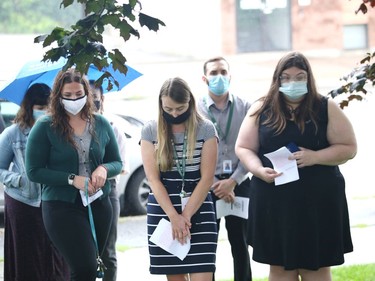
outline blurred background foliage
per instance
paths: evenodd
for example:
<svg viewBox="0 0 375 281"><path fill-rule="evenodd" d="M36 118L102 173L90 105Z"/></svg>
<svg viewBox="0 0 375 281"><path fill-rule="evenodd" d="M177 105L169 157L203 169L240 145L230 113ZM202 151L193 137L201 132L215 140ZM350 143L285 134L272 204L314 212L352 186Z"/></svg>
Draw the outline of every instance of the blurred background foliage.
<svg viewBox="0 0 375 281"><path fill-rule="evenodd" d="M84 11L82 5L75 2L70 6L66 8L60 7L60 1L54 0L50 1L30 0L0 0L0 33L9 34L33 34L50 32L55 26L60 26L65 28L69 27L83 17Z"/></svg>

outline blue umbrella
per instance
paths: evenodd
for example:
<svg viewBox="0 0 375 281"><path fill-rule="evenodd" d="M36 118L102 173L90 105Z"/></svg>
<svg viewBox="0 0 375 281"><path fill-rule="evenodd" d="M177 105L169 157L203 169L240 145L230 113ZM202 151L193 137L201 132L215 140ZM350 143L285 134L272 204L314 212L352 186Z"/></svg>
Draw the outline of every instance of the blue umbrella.
<svg viewBox="0 0 375 281"><path fill-rule="evenodd" d="M39 83L44 83L52 88L55 77L65 64L66 60L63 58L58 61L51 63L52 62L31 61L25 64L20 71L15 79L5 86L0 92L0 98L13 102L20 105L27 90L32 84ZM113 70L112 63L109 67L103 68L102 71L98 70L94 65L91 65L87 75L90 80L97 80L102 75L104 71L108 71L119 84L118 88L113 82L113 87L109 92L118 91L134 80L142 75L141 73L127 65L128 70L126 75L117 70ZM102 86L105 93L109 91L107 89L108 83L108 79L104 79Z"/></svg>

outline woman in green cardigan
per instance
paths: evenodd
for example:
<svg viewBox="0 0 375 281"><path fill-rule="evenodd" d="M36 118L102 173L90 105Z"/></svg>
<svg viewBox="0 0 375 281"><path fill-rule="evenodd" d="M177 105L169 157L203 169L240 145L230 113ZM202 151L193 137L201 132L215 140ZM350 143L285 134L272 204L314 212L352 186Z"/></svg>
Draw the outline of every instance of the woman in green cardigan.
<svg viewBox="0 0 375 281"><path fill-rule="evenodd" d="M108 196L110 189L108 179L121 173L122 165L116 140L110 124L104 117L93 113L93 103L88 82L79 72L74 69L58 72L52 91L50 106L48 115L39 119L31 130L27 143L26 154L26 166L27 174L31 181L43 184L42 197L42 211L45 228L51 240L64 257L69 266L71 274L71 280L88 281L95 281L97 273L97 245L100 253L104 247L112 218L112 210ZM86 199L85 192L92 198L98 197L90 204L92 211L96 234L96 240L93 234L89 219L88 207L83 204Z"/></svg>

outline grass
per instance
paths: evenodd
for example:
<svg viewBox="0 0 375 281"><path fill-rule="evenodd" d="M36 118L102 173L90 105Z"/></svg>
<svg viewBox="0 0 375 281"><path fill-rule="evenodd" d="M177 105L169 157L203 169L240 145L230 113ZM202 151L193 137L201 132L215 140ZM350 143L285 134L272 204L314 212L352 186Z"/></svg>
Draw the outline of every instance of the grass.
<svg viewBox="0 0 375 281"><path fill-rule="evenodd" d="M344 266L337 267L332 269L332 280L335 281L374 281L375 279L375 264L366 264L362 265L358 265ZM266 281L269 279L267 278L253 278L253 281ZM233 281L233 279L221 279L218 281Z"/></svg>

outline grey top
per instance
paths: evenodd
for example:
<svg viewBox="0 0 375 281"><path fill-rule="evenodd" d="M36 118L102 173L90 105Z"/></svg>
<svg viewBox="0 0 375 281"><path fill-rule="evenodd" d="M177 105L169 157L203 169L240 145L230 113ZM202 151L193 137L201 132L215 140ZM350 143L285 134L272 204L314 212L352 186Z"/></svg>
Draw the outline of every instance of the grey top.
<svg viewBox="0 0 375 281"><path fill-rule="evenodd" d="M90 126L88 121L86 125L85 129L82 135L73 135L73 139L76 145L76 147L79 159L79 175L84 176L91 177L91 172L89 160L89 153L90 145L92 137L89 131Z"/></svg>
<svg viewBox="0 0 375 281"><path fill-rule="evenodd" d="M224 163L230 161L232 165L231 169L233 173L232 172L231 178L235 180L239 184L245 179L248 172L240 162L235 153L234 149L240 127L251 105L250 103L236 96L229 94L226 106L222 109L219 109L215 104L211 97L207 94L198 101L198 109L201 114L213 122L220 133L219 135L220 141L218 151L218 159L215 174L217 175L226 173L224 169ZM225 136L226 129L229 117L231 104L233 103L233 114L229 132L227 136ZM209 109L214 119L214 121L208 111Z"/></svg>
<svg viewBox="0 0 375 281"><path fill-rule="evenodd" d="M197 134L197 140L203 139L203 141L205 141L213 137L217 137L217 133L214 126L210 120L204 120L198 125ZM156 144L157 140L157 124L156 120L153 120L149 121L143 126L141 135L141 139L144 140L151 142L155 144ZM182 142L184 134L182 133L176 133L174 135L176 142Z"/></svg>

